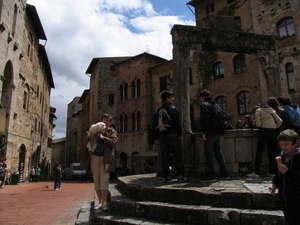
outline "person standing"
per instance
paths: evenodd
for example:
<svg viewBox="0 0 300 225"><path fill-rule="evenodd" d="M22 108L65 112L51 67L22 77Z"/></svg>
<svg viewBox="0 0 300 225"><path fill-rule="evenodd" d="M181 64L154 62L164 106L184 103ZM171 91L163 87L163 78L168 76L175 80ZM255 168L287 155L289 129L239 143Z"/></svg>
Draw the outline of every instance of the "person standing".
<svg viewBox="0 0 300 225"><path fill-rule="evenodd" d="M278 135L277 140L279 141L282 151L280 155L276 157L278 172L274 177L272 181L272 185L269 189L270 193L275 196L277 188L278 190L279 201L283 207L283 211L286 222L290 225L300 225L300 204L299 206L300 198L300 155L299 140L299 136L293 129L288 129L283 131Z"/></svg>
<svg viewBox="0 0 300 225"><path fill-rule="evenodd" d="M55 162L55 164L53 168L53 172L54 186L54 190L60 190L61 180L60 182L61 176L60 164L59 162Z"/></svg>
<svg viewBox="0 0 300 225"><path fill-rule="evenodd" d="M292 105L290 98L286 97L278 97L277 99L280 105L281 105L288 115L289 120L290 124L290 128L295 130L298 134L300 137L300 107L299 109L296 105Z"/></svg>
<svg viewBox="0 0 300 225"><path fill-rule="evenodd" d="M176 162L177 180L179 182L184 182L188 181L188 178L184 176L185 171L183 162L181 144L183 140L182 133L180 118L178 110L174 105L175 98L173 93L169 91L163 91L161 97L163 104L154 114L154 120L153 122L155 141L154 145L161 148L163 173L165 182L171 181L169 159L169 153L173 153ZM162 117L163 112L168 120L168 124L163 124L159 117Z"/></svg>
<svg viewBox="0 0 300 225"><path fill-rule="evenodd" d="M247 175L247 177L256 178L260 177L260 170L262 159L264 149L267 143L268 152L269 164L269 174L273 176L277 171L276 167L276 163L274 159L276 155L277 132L276 134L277 128L281 126L282 122L281 118L277 114L275 110L267 104L255 110L255 123L256 127L260 128L256 151L254 171L250 174Z"/></svg>
<svg viewBox="0 0 300 225"><path fill-rule="evenodd" d="M96 146L96 148L91 150L91 167L94 183L94 189L96 192L99 201L98 205L93 208L96 209L101 209L104 211L108 211L107 197L109 190L109 183L110 173L115 171L114 157L115 151L115 147L118 139L117 136L117 132L110 126L111 120L111 116L108 114L103 114L101 117L101 122L105 123L106 129L100 133L101 132L97 132L97 124L92 124L93 129L89 129L92 131L89 135L90 146ZM96 142L96 145L92 144Z"/></svg>
<svg viewBox="0 0 300 225"><path fill-rule="evenodd" d="M3 188L4 182L4 171L3 164L4 163L0 162L0 188Z"/></svg>
<svg viewBox="0 0 300 225"><path fill-rule="evenodd" d="M201 107L201 113L200 117L202 133L202 139L204 142L204 148L206 159L206 172L203 182L216 182L217 178L222 179L230 179L228 170L225 163L225 159L221 150L220 145L220 139L223 140L223 136L225 132L225 126L222 128L213 125L211 121L214 114L215 108L220 106L212 99L208 90L204 90L200 93ZM214 169L214 158L216 159L220 167L220 174L218 177Z"/></svg>
<svg viewBox="0 0 300 225"><path fill-rule="evenodd" d="M291 126L288 114L286 112L282 107L280 107L279 103L276 97L270 97L267 102L267 105L271 106L276 112L279 117L281 118L282 122L281 126L276 129L276 137L284 130L289 129ZM281 148L278 141L276 141L276 155L280 153L281 152Z"/></svg>
<svg viewBox="0 0 300 225"><path fill-rule="evenodd" d="M29 182L34 182L35 175L35 171L34 166L31 166L29 180Z"/></svg>
<svg viewBox="0 0 300 225"><path fill-rule="evenodd" d="M35 170L35 182L38 183L39 182L39 178L41 174L41 169L37 166Z"/></svg>
<svg viewBox="0 0 300 225"><path fill-rule="evenodd" d="M8 178L7 171L8 173L8 167L6 163L6 161L1 162L3 163L2 168L3 166L3 172L4 176L3 180L4 178L3 182L2 187L4 187L6 182Z"/></svg>

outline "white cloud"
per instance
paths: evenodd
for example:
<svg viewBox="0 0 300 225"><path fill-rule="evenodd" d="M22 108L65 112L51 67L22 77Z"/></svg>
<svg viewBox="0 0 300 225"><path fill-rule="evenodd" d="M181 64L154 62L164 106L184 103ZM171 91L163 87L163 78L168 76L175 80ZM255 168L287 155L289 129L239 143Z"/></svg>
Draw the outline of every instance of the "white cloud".
<svg viewBox="0 0 300 225"><path fill-rule="evenodd" d="M174 16L162 15L166 12L166 8L163 12L155 12L150 0L62 0L28 0L27 3L35 6L40 18L48 40L46 44L46 49L51 65L55 87L52 91L51 96L51 105L57 109L56 114L58 118L55 122L56 126L54 130L54 138L59 138L65 136L67 106L76 96L80 96L84 90L89 88L89 77L84 74L93 58L100 57L127 56L140 54L148 50L153 54L168 59L172 59L172 43L170 31L174 24L194 24L194 21L184 21L182 16Z"/></svg>

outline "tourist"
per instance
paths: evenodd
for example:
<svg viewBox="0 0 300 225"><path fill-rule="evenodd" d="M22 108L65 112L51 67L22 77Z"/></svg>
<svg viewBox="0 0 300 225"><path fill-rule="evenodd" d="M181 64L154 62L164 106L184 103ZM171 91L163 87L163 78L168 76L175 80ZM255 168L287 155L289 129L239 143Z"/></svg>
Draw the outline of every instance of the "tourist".
<svg viewBox="0 0 300 225"><path fill-rule="evenodd" d="M223 140L223 136L225 132L225 128L219 128L222 126L216 126L211 123L211 118L214 112L215 108L220 106L211 98L210 92L207 90L203 90L200 94L200 99L202 103L201 106L201 114L200 116L202 132L202 139L204 143L204 148L206 160L206 172L203 182L213 182L217 181L217 178L222 179L230 179L228 170L225 164L225 159L221 150L220 145L220 139ZM218 163L220 167L220 174L218 177L214 169L214 157Z"/></svg>
<svg viewBox="0 0 300 225"><path fill-rule="evenodd" d="M269 168L269 173L272 177L276 171L276 164L274 160L276 153L276 145L277 139L276 129L281 126L282 122L281 118L277 114L275 110L267 104L255 110L255 123L256 127L260 128L256 151L254 171L246 176L253 178L257 178L260 177L260 169L262 160L263 152L267 143L268 148Z"/></svg>
<svg viewBox="0 0 300 225"><path fill-rule="evenodd" d="M115 164L114 160L115 148L118 138L117 137L117 132L110 126L111 120L111 116L108 114L102 114L100 123L93 124L89 132L90 146L93 147L89 147L91 154L91 167L94 183L94 189L96 192L98 198L99 204L94 207L94 209L101 209L104 211L108 211L108 207L107 198L109 191L109 184L110 172L115 172ZM101 122L106 126L100 126Z"/></svg>
<svg viewBox="0 0 300 225"><path fill-rule="evenodd" d="M279 142L282 149L280 156L276 157L278 172L275 176L272 181L272 185L269 189L270 193L275 196L276 189L278 189L279 200L283 207L283 211L286 222L290 225L300 225L300 203L300 194L299 190L300 184L300 155L299 140L299 136L293 129L288 129L281 132L277 138Z"/></svg>
<svg viewBox="0 0 300 225"><path fill-rule="evenodd" d="M182 134L182 130L180 118L178 110L174 105L175 98L173 93L169 91L164 91L161 95L161 99L163 103L161 107L154 113L154 131L155 141L154 145L161 148L163 173L165 182L171 181L170 168L169 154L173 153L176 162L177 180L179 182L185 182L189 180L185 175L185 171L183 161L182 153L181 144L183 140ZM159 120L165 115L165 119Z"/></svg>

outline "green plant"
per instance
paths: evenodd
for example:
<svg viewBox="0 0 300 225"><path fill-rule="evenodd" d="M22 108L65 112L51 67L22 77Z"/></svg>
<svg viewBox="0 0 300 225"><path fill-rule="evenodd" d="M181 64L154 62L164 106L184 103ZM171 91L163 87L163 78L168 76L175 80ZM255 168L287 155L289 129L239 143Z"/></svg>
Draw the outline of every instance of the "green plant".
<svg viewBox="0 0 300 225"><path fill-rule="evenodd" d="M6 153L7 145L7 132L3 131L0 131L0 151L3 155L4 154Z"/></svg>
<svg viewBox="0 0 300 225"><path fill-rule="evenodd" d="M6 108L6 106L4 102L2 101L0 101L0 108Z"/></svg>

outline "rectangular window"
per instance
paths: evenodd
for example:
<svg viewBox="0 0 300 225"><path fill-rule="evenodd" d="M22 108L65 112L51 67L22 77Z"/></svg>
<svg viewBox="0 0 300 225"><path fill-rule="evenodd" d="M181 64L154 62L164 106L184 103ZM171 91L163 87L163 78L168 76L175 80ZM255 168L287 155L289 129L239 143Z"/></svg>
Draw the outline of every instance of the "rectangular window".
<svg viewBox="0 0 300 225"><path fill-rule="evenodd" d="M111 61L110 67L110 71L116 71L116 64L112 62Z"/></svg>
<svg viewBox="0 0 300 225"><path fill-rule="evenodd" d="M214 4L209 4L211 5L206 6L206 14L208 15L213 13L214 11Z"/></svg>
<svg viewBox="0 0 300 225"><path fill-rule="evenodd" d="M27 104L27 93L28 92L24 91L23 102L23 109L26 109L27 105L26 102Z"/></svg>
<svg viewBox="0 0 300 225"><path fill-rule="evenodd" d="M193 84L192 70L192 68L188 68L189 82L189 84Z"/></svg>
<svg viewBox="0 0 300 225"><path fill-rule="evenodd" d="M160 77L160 92L165 91L163 90L167 90L167 76L162 76L164 77Z"/></svg>
<svg viewBox="0 0 300 225"><path fill-rule="evenodd" d="M127 69L133 68L132 67L131 61L127 63Z"/></svg>
<svg viewBox="0 0 300 225"><path fill-rule="evenodd" d="M109 94L109 105L114 105L114 94Z"/></svg>

